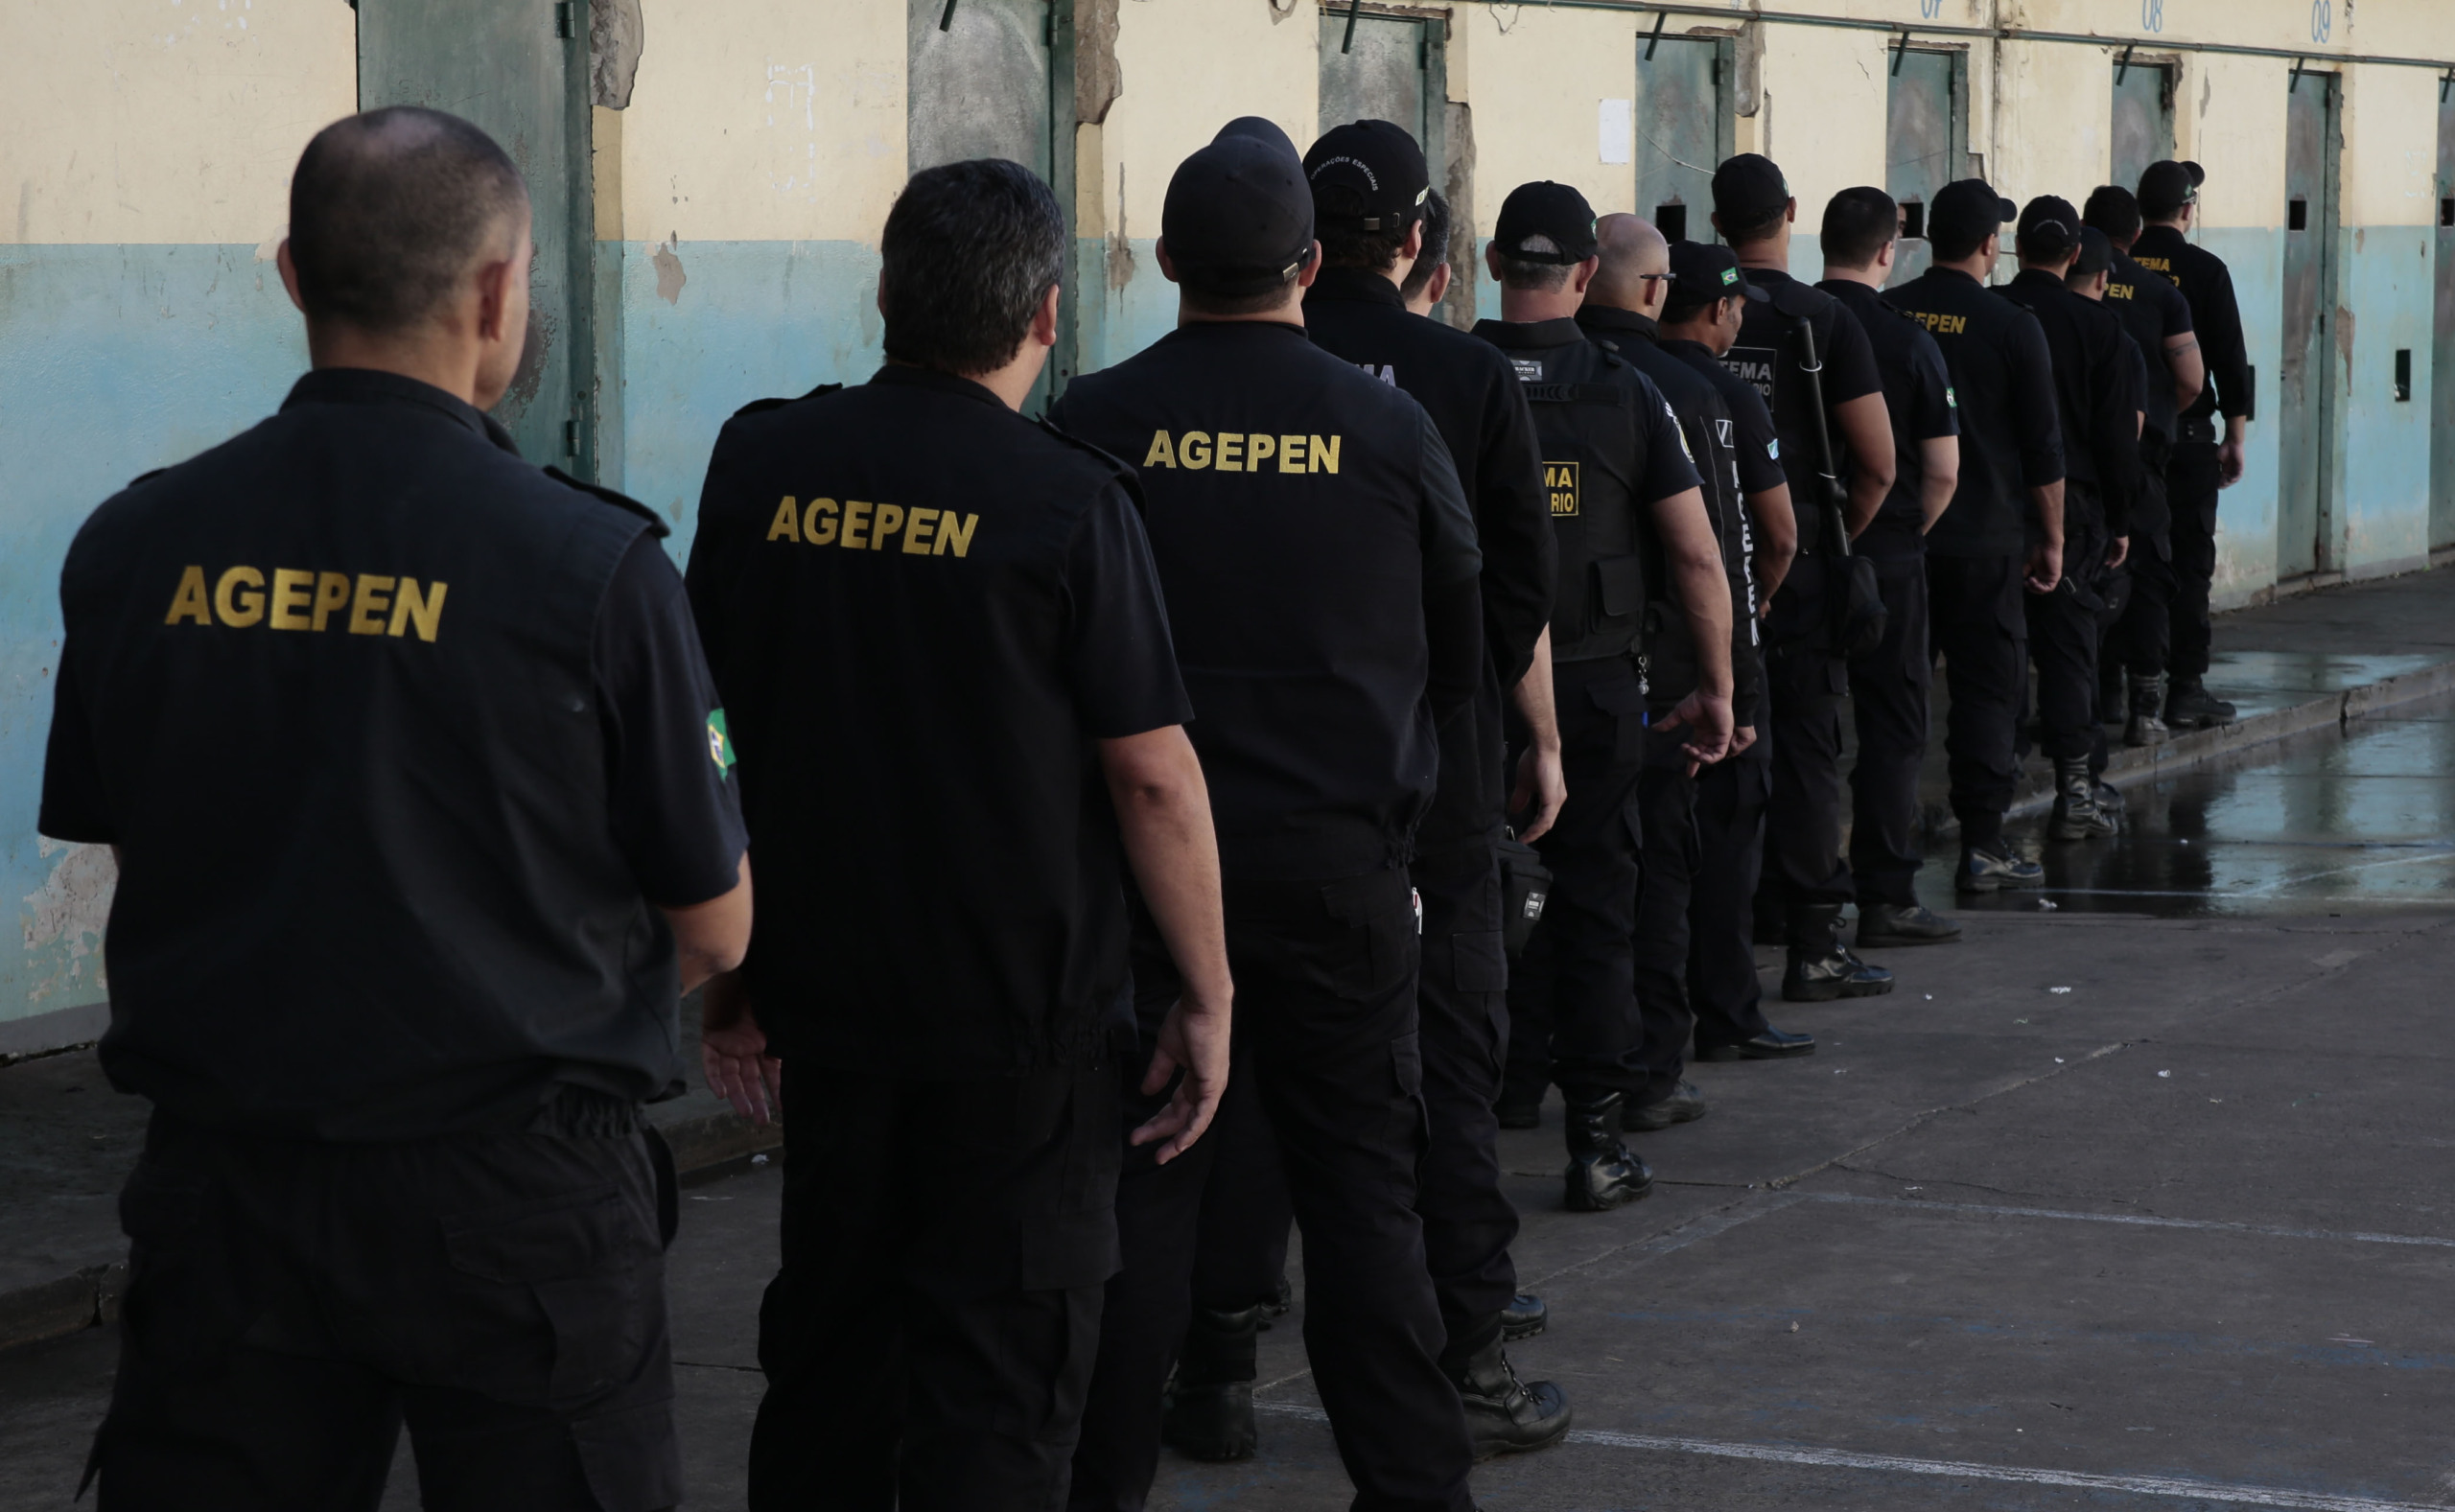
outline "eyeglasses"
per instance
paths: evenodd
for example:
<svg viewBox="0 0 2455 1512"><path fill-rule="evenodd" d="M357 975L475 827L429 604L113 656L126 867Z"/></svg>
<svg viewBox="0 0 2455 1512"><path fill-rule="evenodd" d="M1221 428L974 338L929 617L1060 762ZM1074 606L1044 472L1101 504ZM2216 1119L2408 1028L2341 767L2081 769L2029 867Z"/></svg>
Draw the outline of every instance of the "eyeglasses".
<svg viewBox="0 0 2455 1512"><path fill-rule="evenodd" d="M1662 281L1672 281L1675 275L1666 272L1660 273L1649 273L1634 275L1640 282Z"/></svg>

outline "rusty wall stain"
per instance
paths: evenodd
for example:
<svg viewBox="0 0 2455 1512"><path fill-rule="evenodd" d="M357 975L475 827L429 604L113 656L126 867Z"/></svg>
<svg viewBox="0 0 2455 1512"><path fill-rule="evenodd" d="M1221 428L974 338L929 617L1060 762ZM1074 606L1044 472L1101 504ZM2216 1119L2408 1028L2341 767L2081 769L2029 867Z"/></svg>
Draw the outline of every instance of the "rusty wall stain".
<svg viewBox="0 0 2455 1512"><path fill-rule="evenodd" d="M1125 169L1121 162L1118 168L1118 209L1116 224L1108 241L1106 255L1106 282L1111 292L1120 292L1131 284L1134 269L1134 261L1127 227Z"/></svg>

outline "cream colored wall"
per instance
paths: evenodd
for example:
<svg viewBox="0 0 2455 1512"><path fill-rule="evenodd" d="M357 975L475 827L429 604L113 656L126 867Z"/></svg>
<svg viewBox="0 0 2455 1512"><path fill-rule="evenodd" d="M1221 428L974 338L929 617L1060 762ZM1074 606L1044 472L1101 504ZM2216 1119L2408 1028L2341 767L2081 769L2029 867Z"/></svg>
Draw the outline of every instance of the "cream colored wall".
<svg viewBox="0 0 2455 1512"><path fill-rule="evenodd" d="M1472 109L1477 162L1475 206L1479 236L1490 236L1506 195L1523 182L1547 179L1572 184L1583 193L1599 215L1632 210L1635 165L1602 163L1599 128L1600 102L1634 98L1640 21L1649 29L1651 17L1626 12L1529 6L1458 6L1451 48L1469 54L1468 90L1463 97Z"/></svg>
<svg viewBox="0 0 2455 1512"><path fill-rule="evenodd" d="M1778 162L1799 205L1798 252L1811 253L1823 207L1834 193L1851 186L1883 183L1889 90L1887 39L1881 32L1765 25L1755 150Z"/></svg>
<svg viewBox="0 0 2455 1512"><path fill-rule="evenodd" d="M1999 193L2021 204L2041 194L2056 194L2077 204L2107 176L2111 159L2113 64L2111 52L2096 47L2031 42L2000 43L1993 80L1999 98L1988 117L1995 144L1987 158L1988 177Z"/></svg>
<svg viewBox="0 0 2455 1512"><path fill-rule="evenodd" d="M851 241L875 244L891 203L907 176L904 8L876 0L679 0L648 8L646 35L630 105L620 123L621 236L633 242Z"/></svg>
<svg viewBox="0 0 2455 1512"><path fill-rule="evenodd" d="M2200 199L2199 223L2205 227L2275 227L2282 224L2288 64L2283 59L2207 54L2189 56L2177 106L2179 150L2210 170Z"/></svg>
<svg viewBox="0 0 2455 1512"><path fill-rule="evenodd" d="M1097 204L1099 232L1140 240L1157 236L1166 187L1178 165L1236 116L1262 115L1279 125L1301 151L1317 132L1319 9L1309 0L1294 0L1283 13L1262 0L1227 6L1214 0L1138 0L1120 6L1116 54L1122 88L1100 129L1087 133L1078 161L1078 204L1087 210ZM1088 222L1077 234L1094 234Z"/></svg>
<svg viewBox="0 0 2455 1512"><path fill-rule="evenodd" d="M356 108L355 24L348 6L328 0L5 0L0 17L0 188L13 213L0 214L0 244L259 244L277 240L286 222L287 183L300 151L318 128Z"/></svg>
<svg viewBox="0 0 2455 1512"><path fill-rule="evenodd" d="M2344 69L2342 127L2346 144L2340 189L2340 222L2349 227L2434 224L2436 205L2438 79L2418 69L2355 65ZM2455 17L2450 17L2450 35L2455 35Z"/></svg>

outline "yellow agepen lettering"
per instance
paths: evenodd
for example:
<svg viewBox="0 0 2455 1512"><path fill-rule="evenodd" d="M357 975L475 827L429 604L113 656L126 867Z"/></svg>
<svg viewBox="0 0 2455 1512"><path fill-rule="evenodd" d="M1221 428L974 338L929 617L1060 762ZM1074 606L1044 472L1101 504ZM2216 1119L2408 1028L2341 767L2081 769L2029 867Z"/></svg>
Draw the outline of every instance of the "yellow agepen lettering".
<svg viewBox="0 0 2455 1512"><path fill-rule="evenodd" d="M785 540L798 542L801 538L799 523L800 513L796 500L791 496L784 496L781 500L765 538L769 541Z"/></svg>
<svg viewBox="0 0 2455 1512"><path fill-rule="evenodd" d="M838 530L838 505L830 499L820 498L812 500L808 506L804 523L804 538L807 544L814 546L826 546L835 541Z"/></svg>
<svg viewBox="0 0 2455 1512"><path fill-rule="evenodd" d="M1179 442L1178 453L1182 466L1188 470L1204 470L1211 463L1210 436L1206 431L1185 431Z"/></svg>
<svg viewBox="0 0 2455 1512"><path fill-rule="evenodd" d="M198 624L210 625L213 620L207 600L203 568L199 565L192 565L183 569L164 623L176 624L185 619L191 619Z"/></svg>
<svg viewBox="0 0 2455 1512"><path fill-rule="evenodd" d="M324 631L332 615L348 603L351 595L351 579L346 573L324 571L317 574L315 595L312 628L318 632Z"/></svg>
<svg viewBox="0 0 2455 1512"><path fill-rule="evenodd" d="M388 635L400 638L406 625L413 629L419 640L429 642L435 640L448 584L439 581L432 582L422 593L416 579L401 577L388 626Z"/></svg>
<svg viewBox="0 0 2455 1512"><path fill-rule="evenodd" d="M927 506L915 506L909 512L901 550L907 554L928 554L933 529L941 511Z"/></svg>
<svg viewBox="0 0 2455 1512"><path fill-rule="evenodd" d="M960 514L956 510L944 511L940 519L933 555L953 554L960 558L965 556L979 518L977 514Z"/></svg>
<svg viewBox="0 0 2455 1512"><path fill-rule="evenodd" d="M902 507L892 503L878 503L877 507L875 523L872 535L872 549L886 549L887 538L900 531L906 514Z"/></svg>
<svg viewBox="0 0 2455 1512"><path fill-rule="evenodd" d="M847 549L862 549L869 546L867 535L873 504L868 501L847 500L844 504L842 543Z"/></svg>
<svg viewBox="0 0 2455 1512"><path fill-rule="evenodd" d="M385 616L390 606L391 593L395 580L394 576L362 573L357 576L354 600L346 628L352 635L382 635L386 629Z"/></svg>
<svg viewBox="0 0 2455 1512"><path fill-rule="evenodd" d="M222 572L216 585L214 603L217 616L223 625L238 628L251 627L264 619L265 596L261 591L265 581L263 573L253 567L233 566Z"/></svg>
<svg viewBox="0 0 2455 1512"><path fill-rule="evenodd" d="M313 587L316 573L309 570L289 569L276 569L273 573L269 628L275 630L305 631L311 628L307 613L313 599Z"/></svg>
<svg viewBox="0 0 2455 1512"><path fill-rule="evenodd" d="M1141 465L1146 468L1159 466L1177 468L1176 453L1168 430L1155 430L1151 445Z"/></svg>

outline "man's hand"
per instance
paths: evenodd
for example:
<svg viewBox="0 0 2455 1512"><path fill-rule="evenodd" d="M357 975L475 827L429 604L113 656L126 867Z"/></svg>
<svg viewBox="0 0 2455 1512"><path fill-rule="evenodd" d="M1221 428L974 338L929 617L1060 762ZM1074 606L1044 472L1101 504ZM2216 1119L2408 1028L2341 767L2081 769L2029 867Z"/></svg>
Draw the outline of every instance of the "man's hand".
<svg viewBox="0 0 2455 1512"><path fill-rule="evenodd" d="M2233 486L2239 481L2245 471L2245 445L2241 439L2229 439L2219 446L2219 487L2224 488Z"/></svg>
<svg viewBox="0 0 2455 1512"><path fill-rule="evenodd" d="M1566 797L1561 749L1555 742L1529 744L1520 756L1516 785L1508 803L1508 813L1529 812L1517 838L1530 844L1553 826Z"/></svg>
<svg viewBox="0 0 2455 1512"><path fill-rule="evenodd" d="M1165 1140L1156 1157L1162 1166L1191 1147L1211 1125L1229 1075L1230 1009L1226 999L1213 1004L1189 994L1178 1000L1161 1024L1149 1069L1139 1090L1146 1096L1157 1096L1181 1068L1184 1074L1167 1106L1131 1133L1130 1142L1134 1147Z"/></svg>
<svg viewBox="0 0 2455 1512"><path fill-rule="evenodd" d="M1757 738L1756 729L1752 726L1738 726L1734 732L1729 755L1733 756L1738 756L1753 745Z"/></svg>
<svg viewBox="0 0 2455 1512"><path fill-rule="evenodd" d="M2062 577L2062 546L2059 541L2035 545L2028 551L2025 588L2032 593L2043 594L2052 593Z"/></svg>
<svg viewBox="0 0 2455 1512"><path fill-rule="evenodd" d="M771 1122L771 1108L781 1108L781 1060L766 1054L767 1040L753 1012L747 988L737 970L709 979L703 994L701 1047L704 1073L710 1091L732 1105L742 1116L761 1126Z"/></svg>
<svg viewBox="0 0 2455 1512"><path fill-rule="evenodd" d="M2113 538L2105 565L2108 570L2118 569L2127 560L2129 546L2129 535L2123 535Z"/></svg>
<svg viewBox="0 0 2455 1512"><path fill-rule="evenodd" d="M1700 689L1691 693L1656 728L1664 730L1687 728L1692 735L1681 746L1690 758L1689 775L1693 776L1703 765L1712 764L1732 753L1734 718L1730 697L1708 695Z"/></svg>
<svg viewBox="0 0 2455 1512"><path fill-rule="evenodd" d="M1762 619L1769 616L1774 596L1788 573L1794 559L1794 553L1759 552L1755 562L1755 573L1759 588L1758 617Z"/></svg>

